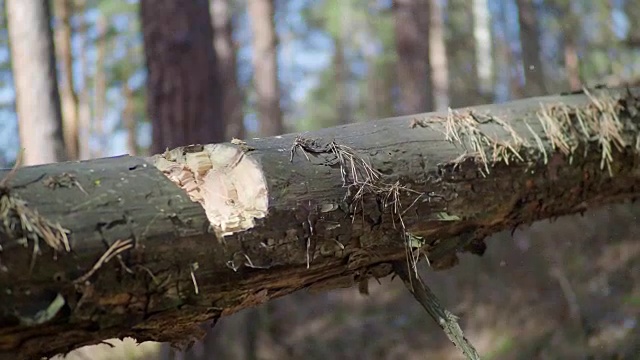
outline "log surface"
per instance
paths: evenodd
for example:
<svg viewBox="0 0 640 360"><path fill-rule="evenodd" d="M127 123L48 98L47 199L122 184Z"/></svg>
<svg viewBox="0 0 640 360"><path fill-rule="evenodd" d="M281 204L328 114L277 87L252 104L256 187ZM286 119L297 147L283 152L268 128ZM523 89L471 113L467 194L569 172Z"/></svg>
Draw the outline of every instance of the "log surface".
<svg viewBox="0 0 640 360"><path fill-rule="evenodd" d="M542 219L580 212L605 204L635 199L640 192L640 88L596 90L591 93L533 98L507 103L358 123L305 134L293 134L212 146L256 163L267 189L268 209L265 217L257 216L250 227L226 235L203 207L156 166L169 155L144 158L127 156L20 168L14 173L0 171L0 221L0 351L30 358L53 355L112 338L132 337L140 341L154 340L184 345L201 336L200 324L299 290L321 291L358 284L370 278L391 275L393 261L425 255L434 270L446 269L458 263L456 253L467 251L481 255L485 250L484 238L493 233ZM173 150L180 155L204 151L201 145Z"/></svg>

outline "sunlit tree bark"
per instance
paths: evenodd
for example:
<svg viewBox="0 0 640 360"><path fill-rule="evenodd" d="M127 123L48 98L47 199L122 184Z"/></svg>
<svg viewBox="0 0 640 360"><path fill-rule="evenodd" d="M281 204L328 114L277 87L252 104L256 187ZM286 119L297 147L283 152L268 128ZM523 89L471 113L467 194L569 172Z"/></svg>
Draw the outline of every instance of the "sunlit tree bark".
<svg viewBox="0 0 640 360"><path fill-rule="evenodd" d="M433 106L429 57L429 9L430 5L428 0L393 0L393 7L395 22L395 33L396 49L398 57L397 67L398 75L398 84L400 89L399 108L399 114L417 113L431 110Z"/></svg>
<svg viewBox="0 0 640 360"><path fill-rule="evenodd" d="M522 66L525 77L525 96L531 96L542 95L546 93L545 79L544 70L541 57L540 42L540 31L536 11L533 0L516 0L518 11L518 20L520 27L520 43L522 50L521 56L522 58Z"/></svg>
<svg viewBox="0 0 640 360"><path fill-rule="evenodd" d="M225 140L230 140L233 138L243 139L245 135L245 130L243 122L243 95L239 87L237 77L237 67L236 63L237 59L237 47L233 38L234 29L232 12L230 0L210 0L210 8L214 30L214 47L217 59L219 81L224 90L222 105L222 110L226 123Z"/></svg>
<svg viewBox="0 0 640 360"><path fill-rule="evenodd" d="M23 164L30 165L58 162L66 158L62 129L62 122L55 61L55 49L50 22L51 17L48 0L6 0L13 77L16 96L16 108L19 124L19 133L21 146L24 150Z"/></svg>
<svg viewBox="0 0 640 360"><path fill-rule="evenodd" d="M253 39L252 57L253 67L253 83L257 97L259 126L259 132L261 136L269 136L278 135L284 132L283 117L280 101L281 93L278 78L277 51L277 38L274 19L275 13L275 7L274 0L248 0L248 11Z"/></svg>
<svg viewBox="0 0 640 360"><path fill-rule="evenodd" d="M71 0L54 0L54 8L56 17L55 40L57 56L61 66L62 79L59 87L60 91L62 109L63 135L68 156L72 160L79 159L80 155L79 105L74 80L74 58L72 52L72 35L71 18L73 14L73 5Z"/></svg>

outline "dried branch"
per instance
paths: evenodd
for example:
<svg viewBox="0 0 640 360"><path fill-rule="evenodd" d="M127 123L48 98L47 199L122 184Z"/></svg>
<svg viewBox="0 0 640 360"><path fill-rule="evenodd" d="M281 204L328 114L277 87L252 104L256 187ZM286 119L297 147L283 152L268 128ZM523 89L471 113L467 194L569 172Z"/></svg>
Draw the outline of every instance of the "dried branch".
<svg viewBox="0 0 640 360"><path fill-rule="evenodd" d="M407 271L407 265L402 262L395 262L393 268L395 273L401 278L405 285L415 298L433 319L444 331L447 336L453 343L463 354L468 360L480 360L480 356L474 347L466 338L458 323L458 318L444 307L440 302L436 296L415 271Z"/></svg>

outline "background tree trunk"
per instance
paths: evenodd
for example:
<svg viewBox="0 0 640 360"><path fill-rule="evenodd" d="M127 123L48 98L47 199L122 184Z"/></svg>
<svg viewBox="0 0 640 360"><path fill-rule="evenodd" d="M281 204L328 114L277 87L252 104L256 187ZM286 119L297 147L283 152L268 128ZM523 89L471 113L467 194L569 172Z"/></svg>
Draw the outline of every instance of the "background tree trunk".
<svg viewBox="0 0 640 360"><path fill-rule="evenodd" d="M340 35L333 38L334 46L333 63L335 79L335 104L337 111L337 118L336 124L347 124L351 122L351 114L348 88L349 82L349 73L348 64L345 55L344 41ZM342 30L341 26L340 33Z"/></svg>
<svg viewBox="0 0 640 360"><path fill-rule="evenodd" d="M375 38L380 32L389 33L390 36L379 40L380 49L376 51L367 45L364 54L367 61L366 87L367 89L365 98L363 99L365 103L365 118L381 118L394 116L395 112L393 90L398 87L397 78L397 71L393 26L384 27L386 23L393 25L393 16L386 13L377 12L372 16L367 16L365 22L368 34ZM383 15L386 21L379 21ZM379 27L385 28L382 32Z"/></svg>
<svg viewBox="0 0 640 360"><path fill-rule="evenodd" d="M395 38L398 57L397 67L400 92L399 107L399 114L419 113L432 110L433 105L429 56L429 9L430 5L428 0L394 0L393 7L395 22Z"/></svg>
<svg viewBox="0 0 640 360"><path fill-rule="evenodd" d="M233 138L241 139L245 137L245 128L243 122L244 117L243 112L243 95L239 87L237 79L237 57L236 55L237 47L233 38L234 25L233 24L233 17L230 0L210 0L211 13L214 32L214 47L218 63L218 70L219 82L224 90L222 106L223 115L226 122L225 140L229 141Z"/></svg>
<svg viewBox="0 0 640 360"><path fill-rule="evenodd" d="M444 12L438 0L430 0L429 47L430 70L432 75L434 106L434 111L441 111L446 110L449 105L449 88L448 61L445 43Z"/></svg>
<svg viewBox="0 0 640 360"><path fill-rule="evenodd" d="M629 22L632 23L638 19L640 19L640 5L637 1L629 0L624 2L624 11ZM637 28L633 27L629 29L626 41L627 44L636 48L640 48L640 32Z"/></svg>
<svg viewBox="0 0 640 360"><path fill-rule="evenodd" d="M260 136L272 136L284 133L283 116L280 104L281 93L278 78L277 39L274 20L275 8L273 0L249 0L247 6L253 38L252 58L253 64L253 82L256 93L258 105L259 130Z"/></svg>
<svg viewBox="0 0 640 360"><path fill-rule="evenodd" d="M94 85L93 134L96 140L97 146L92 153L94 157L104 156L107 145L107 135L105 132L105 126L107 110L107 89L108 85L105 64L109 44L108 33L109 25L108 20L102 15L98 17L96 27L97 25L98 36L95 62Z"/></svg>
<svg viewBox="0 0 640 360"><path fill-rule="evenodd" d="M148 113L152 124L152 153L162 153L165 149L187 144L220 142L224 140L225 128L222 113L222 98L224 93L217 75L217 61L213 46L214 40L208 0L141 0L140 4L146 63L148 69L147 88Z"/></svg>
<svg viewBox="0 0 640 360"><path fill-rule="evenodd" d="M127 151L129 155L134 156L138 155L137 130L137 123L133 107L134 105L133 90L129 86L127 81L124 81L122 85L122 96L125 102L124 108L122 112L122 121L124 126L127 130Z"/></svg>
<svg viewBox="0 0 640 360"><path fill-rule="evenodd" d="M23 164L30 165L58 162L66 159L62 128L60 97L58 91L55 58L55 49L50 22L51 18L48 0L25 1L21 0L7 0L8 29L11 47L12 68L16 98L16 109L19 122L19 132L21 147L25 149L23 160Z"/></svg>
<svg viewBox="0 0 640 360"><path fill-rule="evenodd" d="M494 67L493 60L494 53L493 52L492 20L488 0L473 0L473 13L474 35L477 65L476 65L479 83L477 85L483 98L488 102L492 102L493 97L492 92L494 88L494 76L493 71Z"/></svg>
<svg viewBox="0 0 640 360"><path fill-rule="evenodd" d="M449 73L450 106L455 107L468 106L485 102L480 95L479 86L478 67L476 49L477 46L474 35L474 19L473 8L468 0L449 0L447 3L447 21L446 25L448 30L446 48L449 67Z"/></svg>
<svg viewBox="0 0 640 360"><path fill-rule="evenodd" d="M578 15L571 10L572 5L570 1L558 1L560 14L559 21L562 27L563 43L563 55L567 81L569 86L569 89L573 91L581 89L582 83L580 76L580 72L578 54L578 48L577 39L580 33L581 27L581 22Z"/></svg>
<svg viewBox="0 0 640 360"><path fill-rule="evenodd" d="M537 96L546 94L546 89L543 65L541 60L540 41L540 33L536 11L532 0L516 0L518 11L518 19L520 27L520 42L522 50L521 57L523 70L525 77L525 96Z"/></svg>
<svg viewBox="0 0 640 360"><path fill-rule="evenodd" d="M61 97L63 129L63 135L69 160L76 160L80 158L80 141L79 110L78 97L76 92L73 78L74 72L72 46L72 35L71 18L73 14L73 7L72 0L54 0L54 12L56 16L56 20L55 41L58 59L61 65L62 80L59 87Z"/></svg>
<svg viewBox="0 0 640 360"><path fill-rule="evenodd" d="M80 47L78 57L80 71L79 71L82 82L82 87L77 91L78 99L78 117L80 133L80 157L83 161L92 157L91 144L92 137L94 133L91 109L91 89L90 85L91 79L91 75L89 69L89 63L88 52L91 46L88 31L88 21L86 13L86 0L78 0L75 3L80 22L78 31Z"/></svg>

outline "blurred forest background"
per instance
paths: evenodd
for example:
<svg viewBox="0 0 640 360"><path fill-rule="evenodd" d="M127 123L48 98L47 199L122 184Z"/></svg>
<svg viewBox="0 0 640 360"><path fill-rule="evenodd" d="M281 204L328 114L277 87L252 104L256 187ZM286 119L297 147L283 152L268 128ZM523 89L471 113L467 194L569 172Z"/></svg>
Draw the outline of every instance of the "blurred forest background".
<svg viewBox="0 0 640 360"><path fill-rule="evenodd" d="M640 0L173 0L0 0L0 166L12 166L21 147L26 147L26 164L102 157L121 154L146 155L174 146L305 131L360 121L577 90L584 86L638 83L640 79ZM486 359L533 359L640 358L640 207L627 204L592 211L582 216L537 223L526 229L494 236L484 257L463 256L460 266L444 272L429 272L423 275L449 308L460 317L464 332ZM147 343L136 347L130 340L80 349L67 356L72 359L148 358L225 359L457 359L457 351L397 281L384 280L382 284L372 283L369 297L351 289L319 294L300 293L222 319L209 335L187 352L174 351L166 345Z"/></svg>

